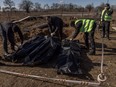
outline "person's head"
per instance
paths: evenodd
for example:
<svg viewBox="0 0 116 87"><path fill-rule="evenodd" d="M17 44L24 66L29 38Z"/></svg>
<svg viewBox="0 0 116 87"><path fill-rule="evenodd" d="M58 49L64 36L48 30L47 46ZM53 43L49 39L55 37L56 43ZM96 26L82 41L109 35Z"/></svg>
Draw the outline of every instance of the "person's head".
<svg viewBox="0 0 116 87"><path fill-rule="evenodd" d="M46 18L47 21L50 21L51 19L50 15L49 17L48 15Z"/></svg>
<svg viewBox="0 0 116 87"><path fill-rule="evenodd" d="M70 26L73 27L75 27L75 21L74 20L70 22Z"/></svg>
<svg viewBox="0 0 116 87"><path fill-rule="evenodd" d="M105 9L110 9L110 4L108 3L105 4Z"/></svg>
<svg viewBox="0 0 116 87"><path fill-rule="evenodd" d="M51 16L47 16L46 19L49 25L52 25L52 21Z"/></svg>

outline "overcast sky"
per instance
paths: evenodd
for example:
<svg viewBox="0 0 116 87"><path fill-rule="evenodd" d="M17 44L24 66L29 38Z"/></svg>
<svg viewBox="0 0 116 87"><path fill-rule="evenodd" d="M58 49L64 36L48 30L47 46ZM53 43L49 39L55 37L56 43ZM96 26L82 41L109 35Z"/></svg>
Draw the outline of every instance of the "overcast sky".
<svg viewBox="0 0 116 87"><path fill-rule="evenodd" d="M30 0L35 3L36 2L40 3L43 7L44 4L48 4L51 5L53 3L59 3L63 1L63 3L73 3L78 5L85 6L88 4L94 3L92 4L95 6L97 6L104 2L105 3L108 1L106 0ZM109 3L112 5L116 5L116 0L109 0ZM18 4L23 0L12 0L14 1L16 6L20 5ZM4 6L3 1L5 0L0 0L0 5L3 7Z"/></svg>

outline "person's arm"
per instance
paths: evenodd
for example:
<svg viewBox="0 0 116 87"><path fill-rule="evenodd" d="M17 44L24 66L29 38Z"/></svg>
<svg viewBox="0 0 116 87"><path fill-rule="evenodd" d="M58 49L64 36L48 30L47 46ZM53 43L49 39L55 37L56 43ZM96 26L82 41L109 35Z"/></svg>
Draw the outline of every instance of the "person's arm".
<svg viewBox="0 0 116 87"><path fill-rule="evenodd" d="M52 25L48 23L48 29L51 34L52 32Z"/></svg>
<svg viewBox="0 0 116 87"><path fill-rule="evenodd" d="M55 34L57 32L59 28L57 26L54 32Z"/></svg>
<svg viewBox="0 0 116 87"><path fill-rule="evenodd" d="M82 21L81 21L77 23L74 28L75 28L75 30L72 35L72 40L79 34L80 30L80 29L82 26Z"/></svg>
<svg viewBox="0 0 116 87"><path fill-rule="evenodd" d="M72 40L77 36L80 31L78 30L80 29L75 29L75 30L72 35Z"/></svg>
<svg viewBox="0 0 116 87"><path fill-rule="evenodd" d="M110 9L108 13L108 15L112 15L113 13L113 9Z"/></svg>

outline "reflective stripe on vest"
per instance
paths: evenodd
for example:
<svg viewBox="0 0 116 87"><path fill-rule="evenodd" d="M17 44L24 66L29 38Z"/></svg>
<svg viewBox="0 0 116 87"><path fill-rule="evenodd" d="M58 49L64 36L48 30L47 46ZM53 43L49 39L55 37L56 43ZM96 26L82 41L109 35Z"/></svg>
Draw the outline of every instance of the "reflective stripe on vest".
<svg viewBox="0 0 116 87"><path fill-rule="evenodd" d="M80 21L82 21L82 27L80 28L80 32L90 32L92 30L93 26L93 25L95 22L95 20L86 19L83 19L75 21L75 25L76 24Z"/></svg>
<svg viewBox="0 0 116 87"><path fill-rule="evenodd" d="M110 10L106 12L105 11L107 10L103 10L102 12L101 21L102 19L106 21L111 21L112 20L112 16L110 15L108 15L108 13ZM103 17L104 17L104 18L103 19Z"/></svg>

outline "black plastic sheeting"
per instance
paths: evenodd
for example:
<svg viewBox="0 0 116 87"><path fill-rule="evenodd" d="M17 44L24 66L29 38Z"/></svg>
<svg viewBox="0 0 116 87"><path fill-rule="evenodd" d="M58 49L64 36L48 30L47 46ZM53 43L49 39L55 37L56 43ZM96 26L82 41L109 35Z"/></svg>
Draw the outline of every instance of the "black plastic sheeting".
<svg viewBox="0 0 116 87"><path fill-rule="evenodd" d="M55 55L57 56L58 55L61 48L61 44L59 39L55 37L49 37L39 36L35 38L30 40L24 44L20 47L19 48L17 51L10 56L8 57L13 61L17 61L24 60L22 61L24 65L31 65L29 66L34 65L44 64L48 63L48 61L52 60L52 59L54 56Z"/></svg>
<svg viewBox="0 0 116 87"><path fill-rule="evenodd" d="M61 47L61 43L59 39L55 37L47 37L47 38L44 36L39 36L35 38L28 41L24 44L14 53L9 57L11 60L16 61L23 60L23 65L31 66L38 65L45 65L47 63L49 64L51 61L56 60L55 62L56 64L55 63L55 68L57 68L57 72L59 73L68 74L73 74L75 75L82 74L80 66L82 59L80 45L78 41L64 41L62 46Z"/></svg>
<svg viewBox="0 0 116 87"><path fill-rule="evenodd" d="M51 37L49 37L45 39L42 43L38 43L38 45L29 55L25 57L25 61L24 64L29 65L36 65L49 63L49 61L53 59L53 57L58 55L60 51L61 47L61 44L59 39L57 38Z"/></svg>
<svg viewBox="0 0 116 87"><path fill-rule="evenodd" d="M72 75L82 74L82 69L81 71L80 65L82 61L81 51L79 42L77 41L66 41L62 44L64 45L62 54L59 55L58 59L59 59L56 66L58 73L67 74L74 74Z"/></svg>
<svg viewBox="0 0 116 87"><path fill-rule="evenodd" d="M11 55L11 59L15 61L15 60L19 60L23 59L28 56L32 51L33 53L33 49L34 51L38 46L40 44L47 39L44 38L44 36L38 36L38 37L31 39L25 43L21 46L19 48L16 52Z"/></svg>

